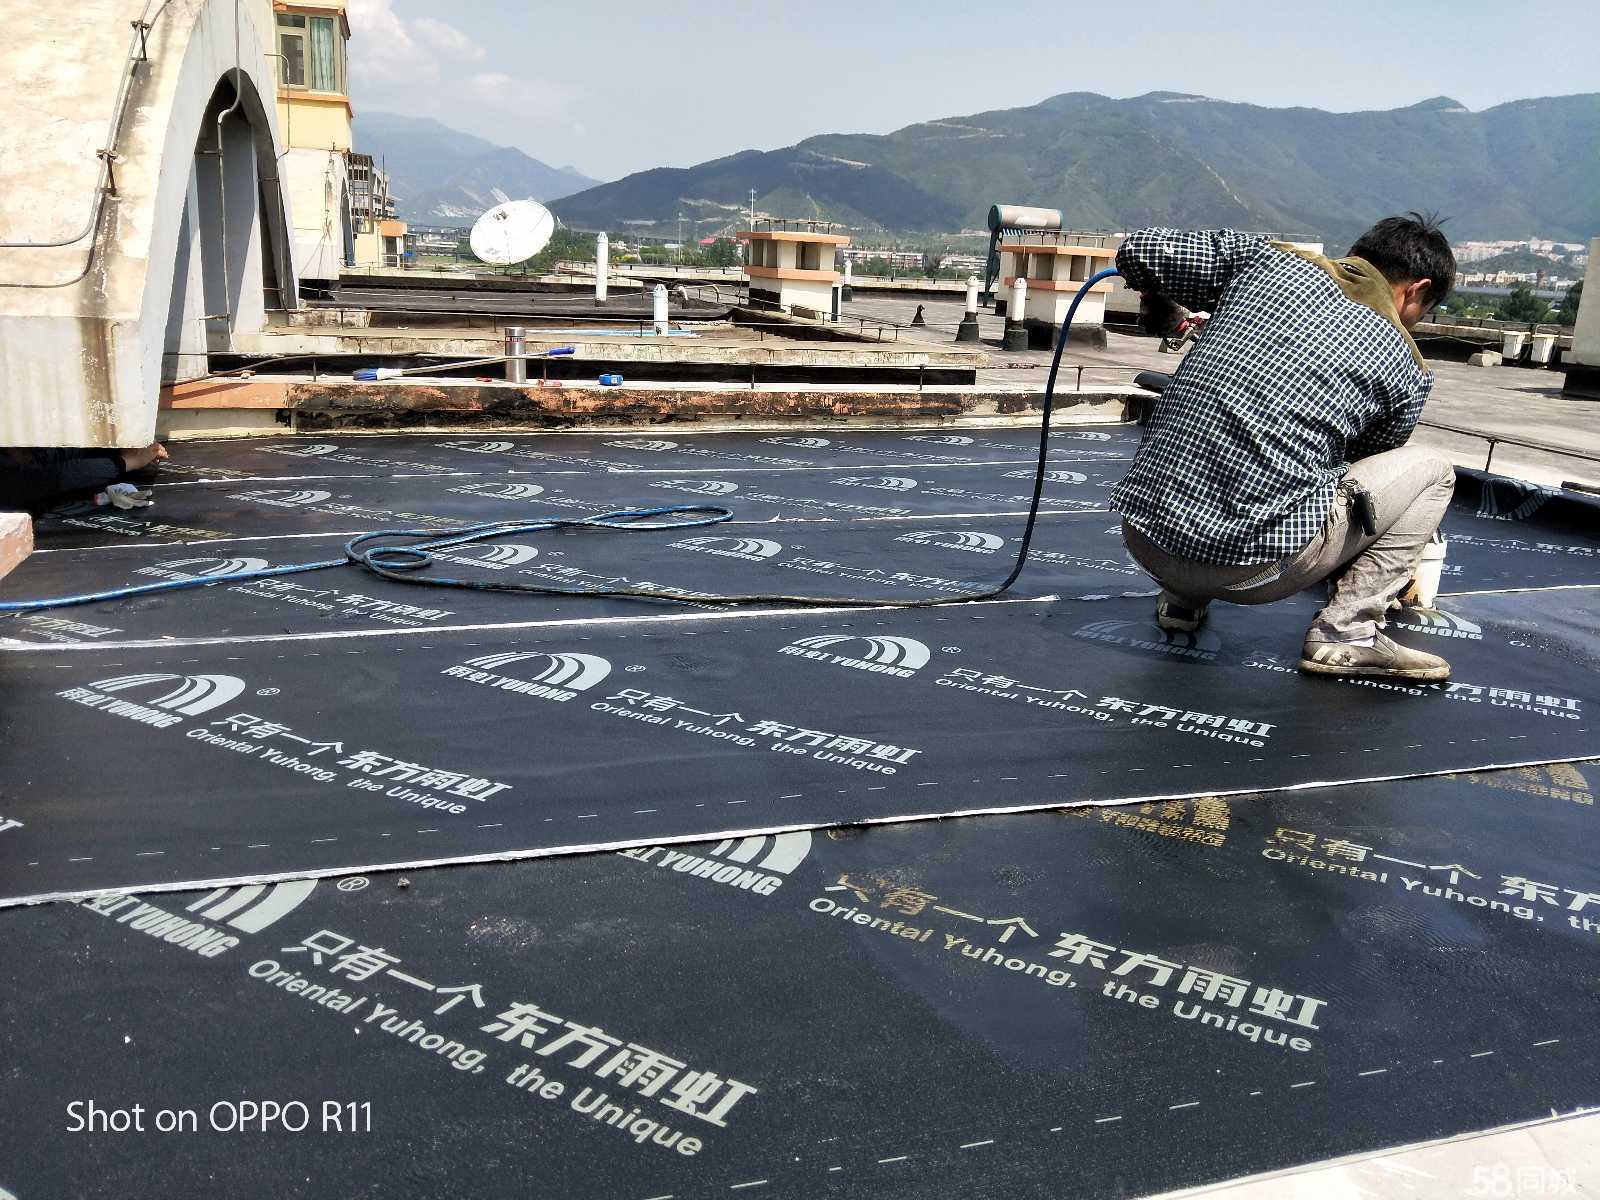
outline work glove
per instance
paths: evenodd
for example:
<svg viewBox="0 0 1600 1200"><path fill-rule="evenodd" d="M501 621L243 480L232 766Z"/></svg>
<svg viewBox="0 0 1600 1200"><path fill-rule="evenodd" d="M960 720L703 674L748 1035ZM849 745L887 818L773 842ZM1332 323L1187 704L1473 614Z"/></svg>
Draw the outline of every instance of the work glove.
<svg viewBox="0 0 1600 1200"><path fill-rule="evenodd" d="M1189 310L1164 296L1154 293L1142 293L1139 318L1141 328L1149 335L1161 337L1175 337L1183 321L1190 316Z"/></svg>

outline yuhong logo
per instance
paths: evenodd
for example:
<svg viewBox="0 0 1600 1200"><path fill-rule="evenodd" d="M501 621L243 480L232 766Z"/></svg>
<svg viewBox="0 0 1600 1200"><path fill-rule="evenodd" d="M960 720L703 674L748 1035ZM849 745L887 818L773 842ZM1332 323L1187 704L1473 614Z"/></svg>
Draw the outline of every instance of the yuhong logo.
<svg viewBox="0 0 1600 1200"><path fill-rule="evenodd" d="M1085 483L1088 479L1087 475L1075 471L1060 469L1052 469L1044 472L1043 476L1046 482L1056 483L1077 484ZM1007 478L1019 478L1033 479L1035 473L1032 469L1008 472L1003 475Z"/></svg>
<svg viewBox="0 0 1600 1200"><path fill-rule="evenodd" d="M1148 623L1112 620L1089 623L1073 632L1073 637L1177 657L1210 661L1216 659L1221 642L1214 633L1204 629L1190 633L1162 630Z"/></svg>
<svg viewBox="0 0 1600 1200"><path fill-rule="evenodd" d="M655 482L652 486L665 489L695 494L717 496L732 494L738 490L737 484L731 482L716 480L673 479Z"/></svg>
<svg viewBox="0 0 1600 1200"><path fill-rule="evenodd" d="M598 656L580 653L533 652L512 652L481 656L444 670L442 674L485 686L560 702L564 702L603 681L612 672L609 661ZM504 668L526 661L531 666L510 674L504 673Z"/></svg>
<svg viewBox="0 0 1600 1200"><path fill-rule="evenodd" d="M126 675L94 682L86 687L75 687L59 692L59 696L101 711L160 728L182 724L181 716L196 716L226 704L240 695L245 687L243 680L227 675L181 675L164 673ZM160 689L161 693L141 703L122 698L119 693L145 688Z"/></svg>
<svg viewBox="0 0 1600 1200"><path fill-rule="evenodd" d="M1516 488L1509 497L1502 498L1500 487L1490 485L1485 487L1481 495L1477 516L1483 519L1514 521L1526 520L1559 494L1557 490L1534 485L1528 485Z"/></svg>
<svg viewBox="0 0 1600 1200"><path fill-rule="evenodd" d="M836 486L854 486L895 491L905 491L915 489L918 485L918 480L906 477L845 477L834 481Z"/></svg>
<svg viewBox="0 0 1600 1200"><path fill-rule="evenodd" d="M508 441L480 441L458 440L438 443L438 447L473 453L487 454L502 453L515 449L515 443Z"/></svg>
<svg viewBox="0 0 1600 1200"><path fill-rule="evenodd" d="M683 539L671 544L672 548L677 548L717 555L756 561L764 561L782 552L782 544L769 539L703 536Z"/></svg>
<svg viewBox="0 0 1600 1200"><path fill-rule="evenodd" d="M532 560L538 555L535 547L514 543L495 543L454 548L444 552L434 551L434 558L469 565L481 566L500 571Z"/></svg>
<svg viewBox="0 0 1600 1200"><path fill-rule="evenodd" d="M101 895L81 902L81 907L112 919L130 929L209 958L217 957L239 944L239 938L215 925L222 924L245 933L260 933L299 906L315 890L315 881L309 880L217 888L186 906L184 913L174 913L130 895Z"/></svg>
<svg viewBox="0 0 1600 1200"><path fill-rule="evenodd" d="M272 489L253 491L233 494L230 498L249 501L270 506L289 508L305 506L323 502L330 498L331 493L323 490L301 490Z"/></svg>
<svg viewBox="0 0 1600 1200"><path fill-rule="evenodd" d="M1418 609L1406 609L1393 623L1398 627L1414 632L1434 636L1472 640L1482 640L1481 627L1463 617L1440 611L1429 611Z"/></svg>
<svg viewBox="0 0 1600 1200"><path fill-rule="evenodd" d="M340 448L335 444L314 444L304 445L291 443L263 447L262 449L268 452L290 456L301 457L318 457L336 452Z"/></svg>
<svg viewBox="0 0 1600 1200"><path fill-rule="evenodd" d="M266 569L269 565L268 560L251 557L214 558L199 557L167 561L139 569L134 573L174 579L218 577Z"/></svg>
<svg viewBox="0 0 1600 1200"><path fill-rule="evenodd" d="M926 645L916 640L903 637L832 634L802 638L780 649L778 653L809 658L840 666L908 678L930 661L930 653ZM849 649L857 653L840 652Z"/></svg>
<svg viewBox="0 0 1600 1200"><path fill-rule="evenodd" d="M923 435L912 435L904 439L914 441L934 444L951 445L974 445L974 439L970 437L961 435L943 435L939 436Z"/></svg>
<svg viewBox="0 0 1600 1200"><path fill-rule="evenodd" d="M991 554L1003 547L1004 541L1000 536L985 532L955 531L916 531L896 538L896 542L929 545L978 553Z"/></svg>
<svg viewBox="0 0 1600 1200"><path fill-rule="evenodd" d="M495 482L481 482L450 488L450 492L513 500L532 499L544 493L545 489L540 485L529 483Z"/></svg>
<svg viewBox="0 0 1600 1200"><path fill-rule="evenodd" d="M811 847L812 837L806 830L772 835L725 839L710 850L700 853L660 846L622 850L621 855L658 867L766 896L773 894L806 857Z"/></svg>
<svg viewBox="0 0 1600 1200"><path fill-rule="evenodd" d="M678 443L670 440L623 440L606 441L604 445L616 448L659 452L669 451L678 448Z"/></svg>
<svg viewBox="0 0 1600 1200"><path fill-rule="evenodd" d="M762 443L775 445L805 448L824 448L831 444L829 439L809 437L792 437L776 436L761 439Z"/></svg>

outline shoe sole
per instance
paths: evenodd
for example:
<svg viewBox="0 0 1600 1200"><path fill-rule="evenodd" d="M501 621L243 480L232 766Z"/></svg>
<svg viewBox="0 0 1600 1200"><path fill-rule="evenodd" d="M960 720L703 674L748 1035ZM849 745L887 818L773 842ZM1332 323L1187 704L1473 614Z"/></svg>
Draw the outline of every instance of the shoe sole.
<svg viewBox="0 0 1600 1200"><path fill-rule="evenodd" d="M1299 670L1304 673L1344 677L1396 678L1424 681L1438 681L1448 679L1450 672L1449 666L1411 669L1341 666L1319 663L1303 658L1299 663Z"/></svg>

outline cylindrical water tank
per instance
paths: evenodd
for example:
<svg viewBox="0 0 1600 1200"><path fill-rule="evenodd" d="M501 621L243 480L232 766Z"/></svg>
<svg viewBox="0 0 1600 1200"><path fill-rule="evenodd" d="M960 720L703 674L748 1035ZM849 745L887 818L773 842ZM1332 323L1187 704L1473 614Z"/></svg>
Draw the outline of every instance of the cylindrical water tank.
<svg viewBox="0 0 1600 1200"><path fill-rule="evenodd" d="M1004 228L1026 228L1060 230L1063 226L1064 218L1060 210L1013 205L993 205L988 214L988 227L991 232Z"/></svg>

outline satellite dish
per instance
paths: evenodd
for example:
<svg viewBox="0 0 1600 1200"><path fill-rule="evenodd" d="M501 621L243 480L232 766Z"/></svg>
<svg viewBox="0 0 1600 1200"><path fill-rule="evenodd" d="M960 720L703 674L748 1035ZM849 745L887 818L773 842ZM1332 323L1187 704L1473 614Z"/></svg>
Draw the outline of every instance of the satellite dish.
<svg viewBox="0 0 1600 1200"><path fill-rule="evenodd" d="M478 219L470 233L470 246L474 254L485 263L502 266L523 262L545 248L553 236L555 224L552 214L539 202L529 199L500 204L486 212Z"/></svg>

